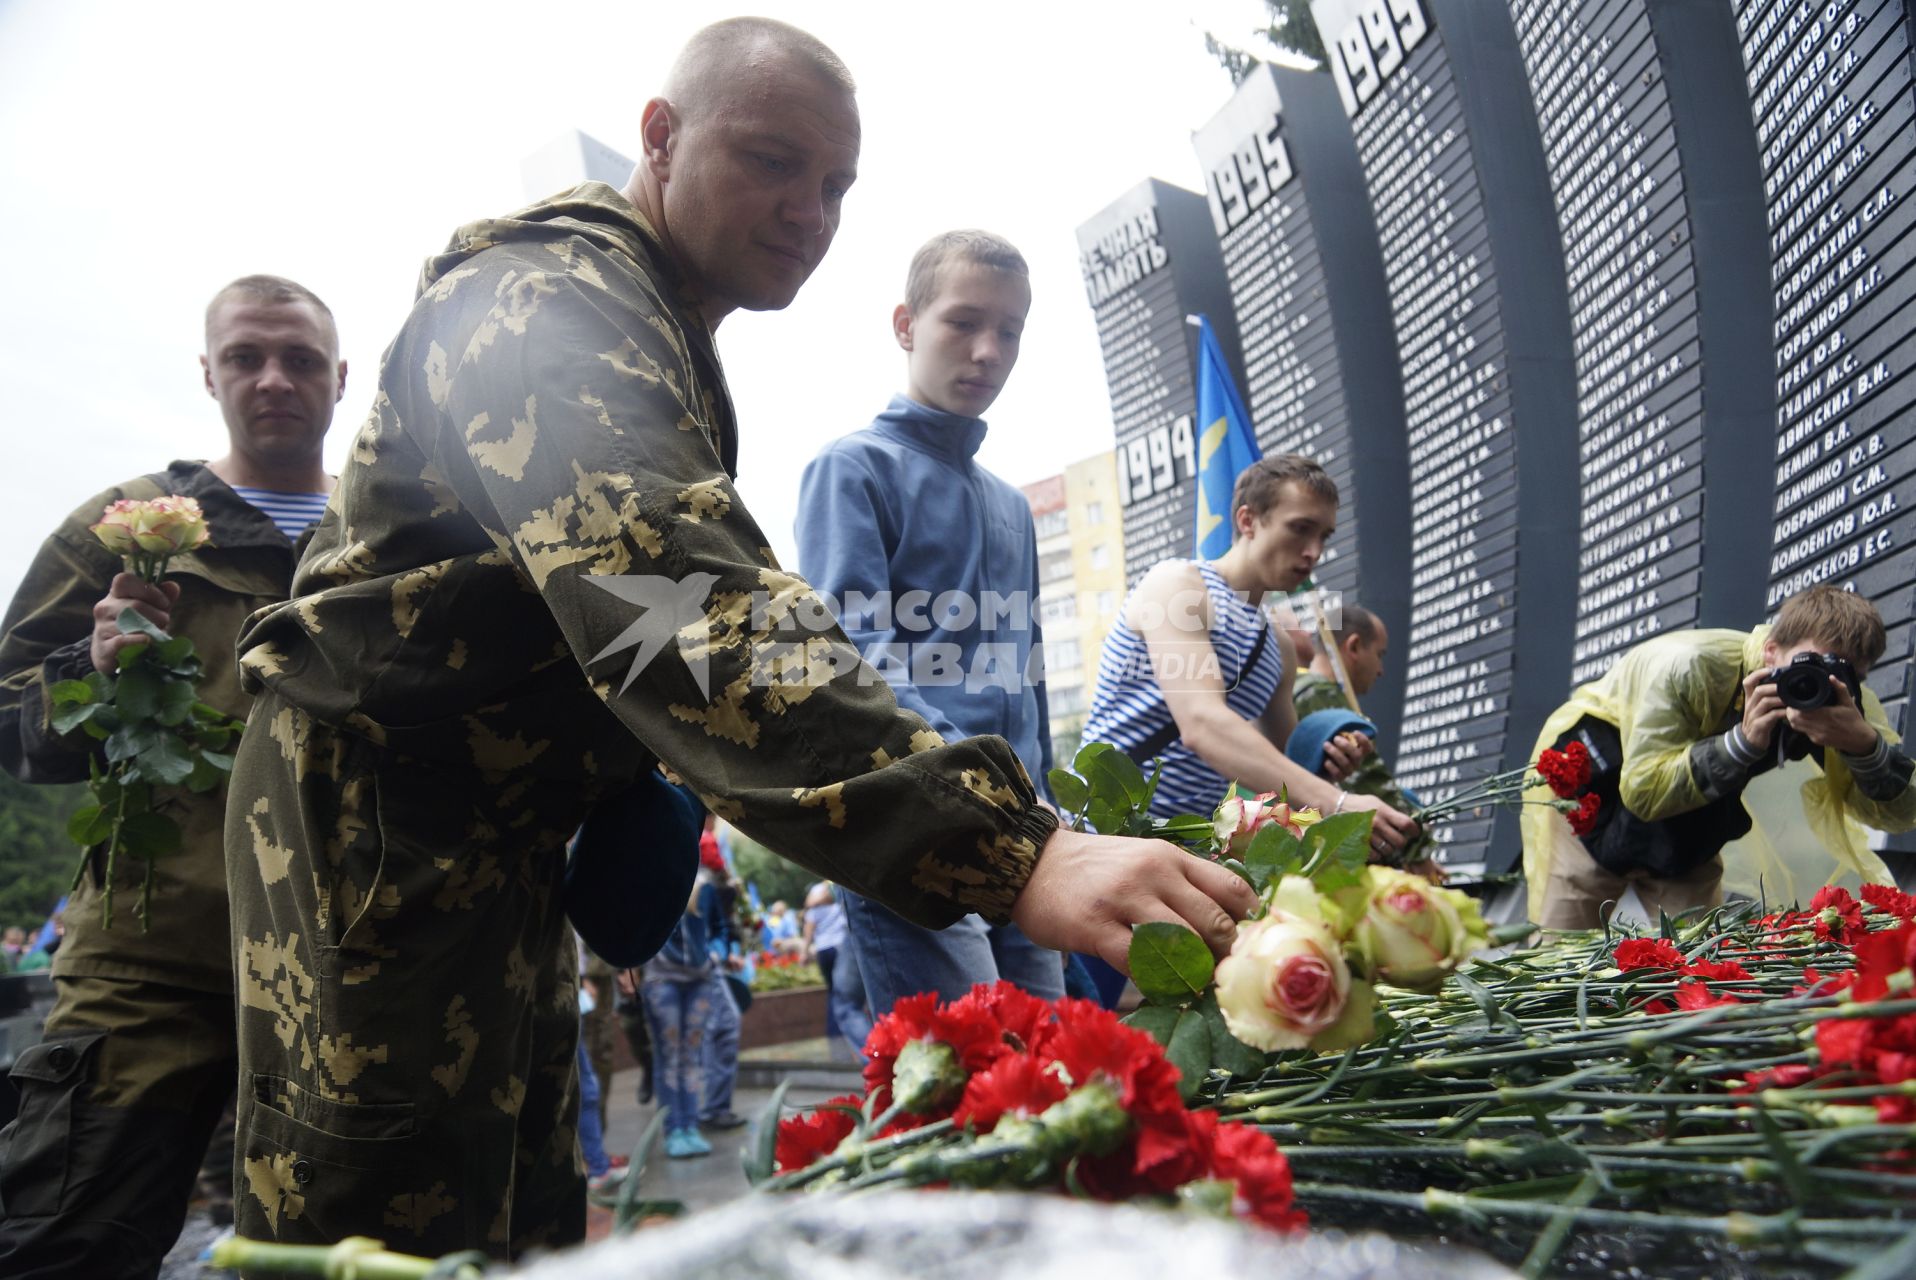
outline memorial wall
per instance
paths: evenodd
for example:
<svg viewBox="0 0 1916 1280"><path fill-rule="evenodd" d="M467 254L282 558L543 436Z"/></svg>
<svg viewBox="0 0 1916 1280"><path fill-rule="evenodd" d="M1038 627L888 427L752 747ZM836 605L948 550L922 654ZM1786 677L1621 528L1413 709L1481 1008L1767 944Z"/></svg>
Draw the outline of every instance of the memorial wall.
<svg viewBox="0 0 1916 1280"><path fill-rule="evenodd" d="M1766 338L1768 303L1761 274L1750 269L1765 253L1760 178L1746 109L1736 88L1738 54L1728 7L1666 0L1516 0L1512 5L1549 171L1566 274L1577 375L1578 488L1582 510L1571 682L1581 684L1601 675L1622 652L1659 632L1703 626L1751 626L1769 538L1749 499L1767 486L1768 460L1747 444L1765 431L1774 366Z"/></svg>
<svg viewBox="0 0 1916 1280"><path fill-rule="evenodd" d="M1081 273L1096 322L1113 412L1127 579L1131 584L1162 559L1192 556L1195 546L1195 329L1186 327L1185 315L1208 314L1226 355L1239 375L1237 331L1220 253L1204 197L1150 178L1125 194L1077 231Z"/></svg>
<svg viewBox="0 0 1916 1280"><path fill-rule="evenodd" d="M1566 691L1575 606L1576 506L1564 499L1575 465L1575 394L1563 268L1539 135L1509 13L1479 0L1316 0L1312 5L1362 166L1382 251L1405 405L1411 524L1409 629L1396 647L1407 681L1396 769L1401 784L1434 800L1528 758L1537 727ZM1514 813L1502 812L1439 827L1444 861L1463 874L1507 869L1521 851Z"/></svg>
<svg viewBox="0 0 1916 1280"><path fill-rule="evenodd" d="M1889 626L1889 649L1868 680L1907 738L1916 565L1916 159L1912 0L1312 0L1330 64L1321 73L1258 68L1195 139L1205 198L1148 182L1080 233L1127 473L1131 574L1190 547L1194 487L1177 418L1191 411L1185 282L1111 273L1145 207L1200 209L1230 301L1204 308L1221 330L1233 314L1243 341L1243 386L1262 448L1317 455L1346 494L1339 538L1319 577L1384 611L1401 686L1372 692L1366 713L1401 722L1392 760L1402 781L1429 801L1528 758L1539 724L1567 693L1650 635L1694 626L1749 627L1812 583L1831 582L1874 600ZM1462 876L1510 868L1519 850L1512 818L1448 823L1442 858Z"/></svg>
<svg viewBox="0 0 1916 1280"><path fill-rule="evenodd" d="M1313 577L1326 592L1346 593L1378 614L1393 638L1408 634L1409 579L1395 568L1409 561L1409 506L1402 395L1394 344L1384 340L1390 321L1377 233L1370 218L1350 216L1365 203L1362 172L1337 93L1326 75L1266 66L1256 68L1215 118L1194 135L1214 230L1221 245L1244 352L1246 404L1263 453L1303 452L1321 463L1339 486L1338 532ZM1383 677L1361 699L1362 710L1380 726L1379 747L1394 756L1404 689L1400 665L1387 663Z"/></svg>
<svg viewBox="0 0 1916 1280"><path fill-rule="evenodd" d="M1771 612L1787 596L1817 582L1833 582L1872 598L1890 625L1890 648L1868 680L1906 737L1912 582L1916 580L1916 378L1908 375L1916 365L1916 273L1911 272L1916 103L1912 101L1910 12L1903 0L1738 0L1734 8L1765 191L1774 310L1774 354L1772 530L1762 611Z"/></svg>

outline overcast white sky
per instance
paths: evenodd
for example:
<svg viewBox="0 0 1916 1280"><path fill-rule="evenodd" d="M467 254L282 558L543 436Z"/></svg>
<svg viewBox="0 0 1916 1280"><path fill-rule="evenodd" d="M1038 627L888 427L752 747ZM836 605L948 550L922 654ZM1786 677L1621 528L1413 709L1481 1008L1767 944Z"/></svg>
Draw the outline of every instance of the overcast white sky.
<svg viewBox="0 0 1916 1280"><path fill-rule="evenodd" d="M783 560L795 561L791 531L799 472L824 442L865 425L902 381L903 361L888 332L910 252L933 232L972 224L1007 234L1031 260L1035 300L1019 367L994 409L982 461L1014 483L1030 482L1113 443L1097 338L1076 265L1074 228L1146 176L1200 186L1189 136L1228 99L1231 84L1204 49L1203 32L1250 33L1265 10L1259 0L1081 3L993 0L939 6L863 3L535 3L89 3L82 0L0 0L0 237L8 299L0 308L0 600L9 599L45 533L90 493L180 457L214 457L226 447L221 417L199 382L202 308L219 284L256 270L288 275L316 290L335 310L351 372L327 449L335 471L372 398L380 354L409 309L418 268L459 223L523 205L520 160L575 126L632 156L640 109L686 36L703 23L739 12L767 13L810 29L841 53L861 85L862 169L834 247L795 305L783 313L733 315L718 334L742 424L739 488Z"/></svg>

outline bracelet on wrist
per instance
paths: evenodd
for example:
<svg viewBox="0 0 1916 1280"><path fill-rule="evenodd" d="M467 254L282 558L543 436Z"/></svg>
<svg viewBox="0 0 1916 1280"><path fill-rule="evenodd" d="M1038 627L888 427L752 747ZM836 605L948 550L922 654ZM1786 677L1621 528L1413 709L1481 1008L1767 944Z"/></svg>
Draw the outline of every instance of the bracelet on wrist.
<svg viewBox="0 0 1916 1280"><path fill-rule="evenodd" d="M1333 809L1331 816L1335 816L1341 813L1348 798L1349 794L1347 790L1340 789L1338 793L1338 798L1336 804Z"/></svg>

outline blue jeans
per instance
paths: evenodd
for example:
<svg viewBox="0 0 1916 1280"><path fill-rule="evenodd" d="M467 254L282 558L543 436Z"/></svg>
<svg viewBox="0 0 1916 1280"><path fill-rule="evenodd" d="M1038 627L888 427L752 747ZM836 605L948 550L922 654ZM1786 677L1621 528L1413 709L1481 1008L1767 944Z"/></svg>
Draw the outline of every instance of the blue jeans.
<svg viewBox="0 0 1916 1280"><path fill-rule="evenodd" d="M932 991L949 1001L965 995L976 984L1006 980L1039 998L1054 1001L1064 994L1061 954L1035 945L1014 925L990 926L980 916L968 915L947 929L935 931L910 923L877 903L841 888L840 894L850 931L849 948L856 957L871 1011L879 1017L888 1012L901 997Z"/></svg>
<svg viewBox="0 0 1916 1280"><path fill-rule="evenodd" d="M738 1067L740 1016L728 982L721 976L717 981L719 995L712 1001L706 1031L705 1077L700 1118L708 1119L731 1111Z"/></svg>
<svg viewBox="0 0 1916 1280"><path fill-rule="evenodd" d="M721 978L712 973L701 979L681 981L646 978L641 988L653 1045L655 1092L667 1116L667 1130L695 1129L698 1122L705 1080L705 1047L715 1002L726 999Z"/></svg>
<svg viewBox="0 0 1916 1280"><path fill-rule="evenodd" d="M608 1171L610 1162L603 1143L603 1130L599 1110L600 1086L582 1039L577 1051L577 1060L580 1082L580 1107L578 1125L578 1134L588 1176L596 1177Z"/></svg>
<svg viewBox="0 0 1916 1280"><path fill-rule="evenodd" d="M863 1048L873 1026L873 1020L867 1009L867 997L856 953L849 944L836 948L838 954L829 980L828 995L829 1022L836 1032L845 1038L862 1059Z"/></svg>

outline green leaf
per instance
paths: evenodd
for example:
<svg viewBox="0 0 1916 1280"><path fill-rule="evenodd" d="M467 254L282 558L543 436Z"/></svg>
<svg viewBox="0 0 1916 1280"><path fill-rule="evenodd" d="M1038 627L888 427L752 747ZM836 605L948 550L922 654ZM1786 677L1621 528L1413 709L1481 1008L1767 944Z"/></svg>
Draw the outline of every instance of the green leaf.
<svg viewBox="0 0 1916 1280"><path fill-rule="evenodd" d="M1121 807L1115 808L1094 797L1085 811L1086 822L1097 832L1108 835L1122 833L1128 810Z"/></svg>
<svg viewBox="0 0 1916 1280"><path fill-rule="evenodd" d="M1147 1004L1139 1007L1121 1020L1125 1024L1150 1034L1162 1046L1168 1046L1181 1015L1181 1011L1172 1006Z"/></svg>
<svg viewBox="0 0 1916 1280"><path fill-rule="evenodd" d="M1304 847L1290 831L1275 823L1270 823L1258 830L1244 851L1243 860L1248 867L1265 868L1271 881L1300 870L1305 860Z"/></svg>
<svg viewBox="0 0 1916 1280"><path fill-rule="evenodd" d="M195 689L190 681L174 678L161 683L159 701L153 717L161 724L169 726L179 725L188 718L195 700Z"/></svg>
<svg viewBox="0 0 1916 1280"><path fill-rule="evenodd" d="M68 820L67 834L74 842L84 848L90 848L104 841L112 832L112 820L101 805L94 804L85 806L75 811Z"/></svg>
<svg viewBox="0 0 1916 1280"><path fill-rule="evenodd" d="M178 852L182 845L181 829L172 819L154 812L141 812L128 815L121 824L120 835L123 848L131 855L150 860Z"/></svg>
<svg viewBox="0 0 1916 1280"><path fill-rule="evenodd" d="M1501 1006L1490 990L1461 972L1451 974L1451 979L1459 989L1469 996L1483 1014L1489 1027L1501 1027L1521 1034L1524 1029L1521 1022Z"/></svg>
<svg viewBox="0 0 1916 1280"><path fill-rule="evenodd" d="M1368 862L1373 816L1369 810L1334 815L1306 829L1304 841L1307 855L1338 863L1351 870L1361 870Z"/></svg>
<svg viewBox="0 0 1916 1280"><path fill-rule="evenodd" d="M142 774L154 781L169 785L184 783L193 771L195 761L189 747L178 738L170 734L160 733L151 748L141 753L138 759Z"/></svg>
<svg viewBox="0 0 1916 1280"><path fill-rule="evenodd" d="M1164 1055L1180 1071L1179 1094L1187 1100L1196 1094L1203 1083L1211 1062L1212 1046L1208 1025L1203 1015L1195 1010L1187 1010L1180 1013Z"/></svg>
<svg viewBox="0 0 1916 1280"><path fill-rule="evenodd" d="M1221 860L1219 864L1247 881L1255 891L1261 894L1265 886L1251 870L1244 863L1234 858L1226 858Z"/></svg>
<svg viewBox="0 0 1916 1280"><path fill-rule="evenodd" d="M1067 770L1054 768L1047 773L1046 777L1054 799L1062 811L1075 814L1083 810L1090 797L1089 788L1082 779Z"/></svg>
<svg viewBox="0 0 1916 1280"><path fill-rule="evenodd" d="M81 679L59 681L47 688L46 693L51 705L55 707L91 704L99 700L93 686Z"/></svg>
<svg viewBox="0 0 1916 1280"><path fill-rule="evenodd" d="M1210 992L1198 1006L1198 1011L1204 1018L1209 1031L1210 1064L1240 1078L1253 1078L1260 1074L1267 1064L1267 1057L1263 1052L1240 1041L1231 1033L1215 997L1215 992Z"/></svg>
<svg viewBox="0 0 1916 1280"><path fill-rule="evenodd" d="M231 757L203 752L195 752L193 768L184 785L193 792L201 793L216 789L231 773Z"/></svg>
<svg viewBox="0 0 1916 1280"><path fill-rule="evenodd" d="M156 642L163 642L170 639L167 633L159 628L132 607L122 609L116 621L122 633L143 635Z"/></svg>
<svg viewBox="0 0 1916 1280"><path fill-rule="evenodd" d="M781 1077L771 1097L755 1118L749 1144L742 1151L744 1171L748 1184L755 1186L771 1177L775 1170L776 1145L777 1133L785 1096L790 1084L790 1077Z"/></svg>
<svg viewBox="0 0 1916 1280"><path fill-rule="evenodd" d="M52 728L58 733L64 734L93 719L96 714L106 707L106 703L88 702L81 704L70 703L50 712L49 721ZM74 684L79 682L63 682Z"/></svg>
<svg viewBox="0 0 1916 1280"><path fill-rule="evenodd" d="M153 749L166 734L158 726L136 722L124 725L117 729L108 737L104 753L109 762L135 761Z"/></svg>
<svg viewBox="0 0 1916 1280"><path fill-rule="evenodd" d="M1074 763L1079 773L1087 782L1094 799L1122 812L1142 805L1147 794L1147 782L1137 765L1120 751L1106 744L1094 743L1081 750Z"/></svg>
<svg viewBox="0 0 1916 1280"><path fill-rule="evenodd" d="M163 688L162 678L155 672L140 666L131 666L122 671L118 678L114 701L124 716L134 722L153 718L160 704Z"/></svg>
<svg viewBox="0 0 1916 1280"><path fill-rule="evenodd" d="M1133 980L1146 998L1160 1002L1187 1002L1202 995L1211 982L1215 963L1209 949L1194 931L1183 925L1164 922L1148 922L1134 927L1128 958Z"/></svg>
<svg viewBox="0 0 1916 1280"><path fill-rule="evenodd" d="M194 647L190 639L182 636L173 638L153 645L149 651L149 661L168 667L176 667L184 664L195 657Z"/></svg>

